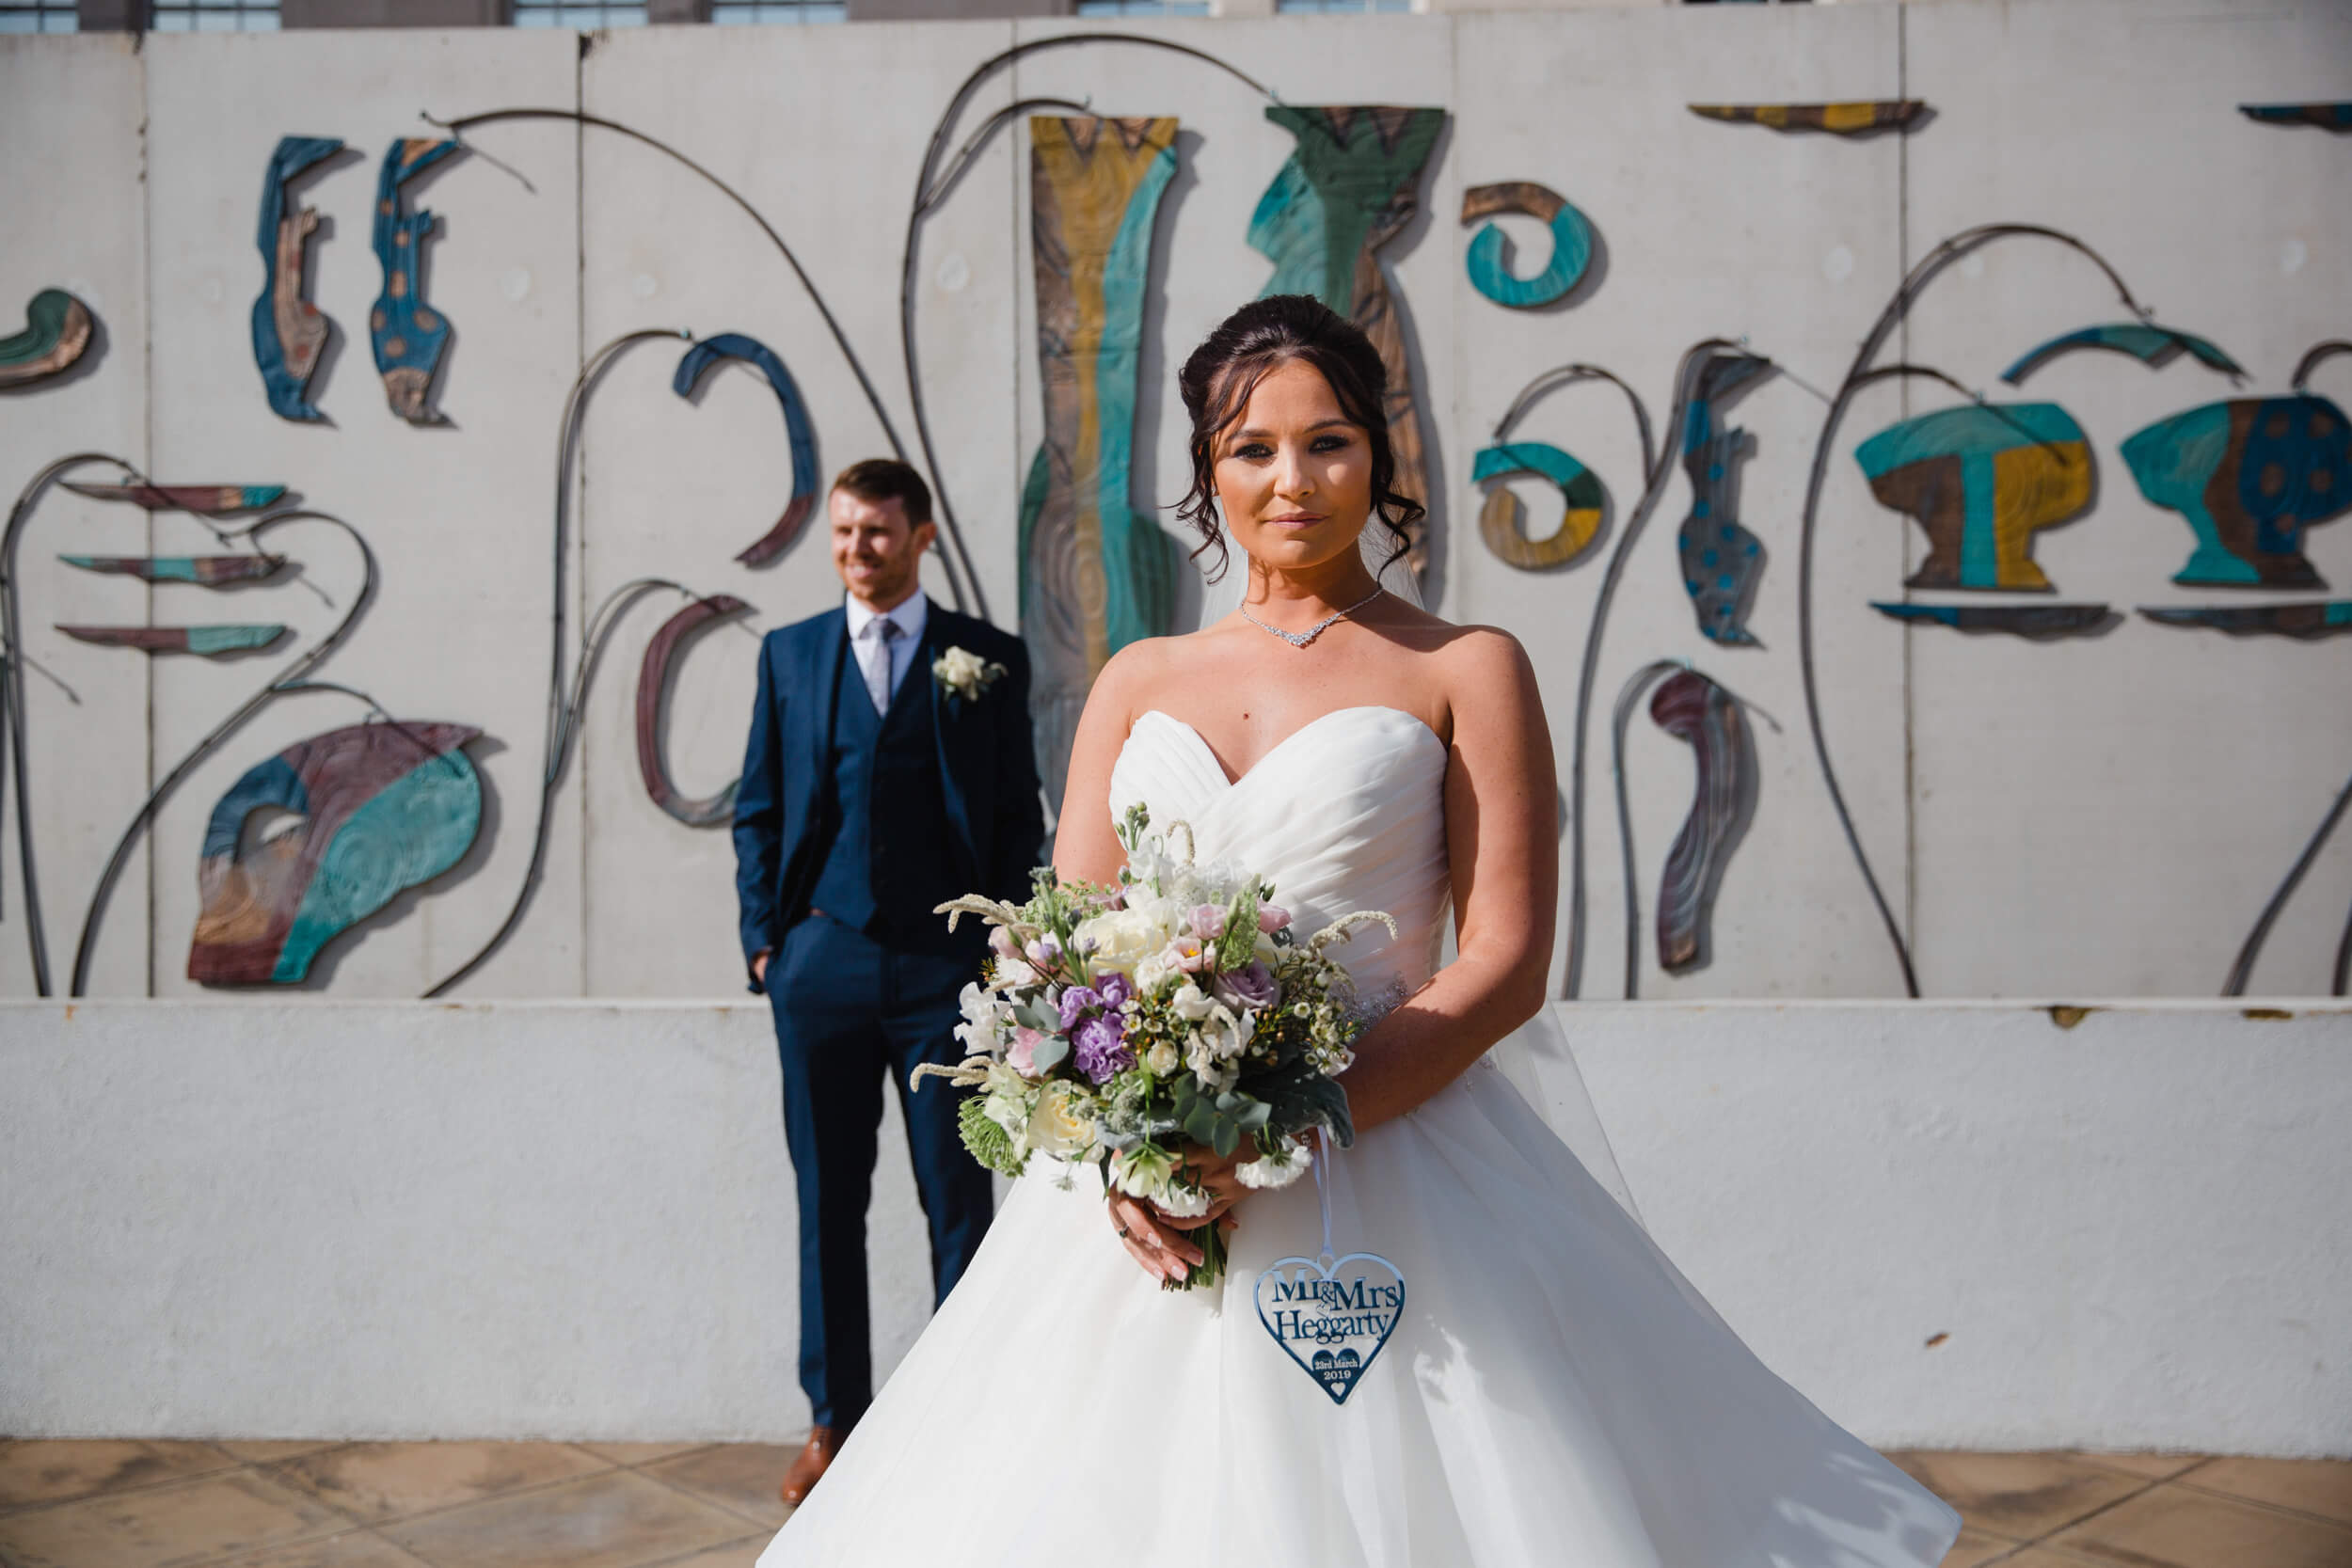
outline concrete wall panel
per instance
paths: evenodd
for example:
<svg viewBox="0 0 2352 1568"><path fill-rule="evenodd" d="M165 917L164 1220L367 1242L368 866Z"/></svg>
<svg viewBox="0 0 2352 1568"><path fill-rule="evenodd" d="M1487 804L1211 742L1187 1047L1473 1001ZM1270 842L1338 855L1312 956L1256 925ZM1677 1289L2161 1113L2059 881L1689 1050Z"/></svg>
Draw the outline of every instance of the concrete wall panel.
<svg viewBox="0 0 2352 1568"><path fill-rule="evenodd" d="M2180 516L2144 502L2117 448L2154 419L2229 396L2277 395L2307 345L2343 333L2342 302L2352 284L2352 218L2315 194L2344 181L2342 138L2248 121L2235 105L2336 95L2352 56L2352 16L2328 4L2272 8L2036 3L1919 8L1908 17L1911 91L1936 105L1939 122L1911 140L1910 251L1915 256L1971 223L2015 220L2058 227L2095 247L2162 322L2215 339L2250 372L2243 388L2185 358L2155 372L2117 355L2088 352L2053 362L2014 391L1994 379L2012 358L2062 331L2128 317L2093 264L2044 240L2004 240L1947 274L1914 312L1909 353L2001 398L2058 402L2090 434L2098 468L2095 505L2079 521L2041 533L2037 554L2064 599L2144 604L2253 603L2279 595L2173 585L2192 541ZM2352 701L2321 675L2340 649L2161 627L2135 617L2105 637L2045 647L1925 630L1912 634L1920 963L1930 991L1941 994L2217 991L2259 911L2352 771ZM2338 839L2272 936L2254 989L2284 993L2324 991L2352 885L2352 842ZM2307 533L2308 554L2339 594L2352 583L2352 537L2340 523ZM1851 527L1912 528L1861 496ZM2352 380L2341 364L2322 371L2313 389L2343 400ZM1879 426L1857 419L1836 458L1851 473L1851 447ZM1915 411L1950 402L1939 388L1917 388Z"/></svg>
<svg viewBox="0 0 2352 1568"><path fill-rule="evenodd" d="M767 1016L758 1005L0 1004L0 1245L42 1266L0 1272L0 1427L20 1435L790 1439L807 1418L792 1382L793 1222ZM2339 1006L2255 1021L2217 1005L2117 1006L2061 1030L2043 1008L2016 1006L1591 1004L1563 1014L1645 1223L1763 1359L1842 1423L1877 1444L2352 1455L2352 1388L2336 1350L2352 1331L2352 1263L2335 1197L2352 1178L2341 1129L2352 1112L2352 1016ZM930 1293L920 1224L895 1134L882 1149L872 1244L878 1364L886 1372L919 1329Z"/></svg>
<svg viewBox="0 0 2352 1568"><path fill-rule="evenodd" d="M589 348L643 325L749 333L783 356L811 414L820 471L816 507L788 551L756 569L732 560L777 519L792 488L785 425L767 384L744 366L713 372L691 404L668 389L683 343L653 341L629 352L599 390L583 429L588 607L632 578L655 574L749 600L755 611L706 638L680 667L666 733L679 786L703 796L739 774L754 688L755 635L837 605L841 590L829 560L822 489L850 462L892 453L888 436L808 293L758 229L721 193L640 144L592 130L582 280ZM585 62L588 108L667 140L737 189L778 228L837 320L909 456L921 464L901 355L898 280L906 217L933 116L973 67L1011 42L1008 24L741 29L723 54L698 33L666 29L608 36ZM660 812L641 784L632 728L638 668L645 643L683 599L660 593L631 610L597 680L586 740L593 990L641 995L722 995L741 985L731 840L725 829L690 830ZM1009 626L1018 607L1009 549L1019 482L1009 400L1015 287L1007 188L1015 144L1000 136L930 227L918 283L917 343L941 465L993 615ZM966 131L1009 99L1001 74L976 99ZM940 603L953 601L935 562L925 580Z"/></svg>
<svg viewBox="0 0 2352 1568"><path fill-rule="evenodd" d="M86 302L100 323L91 348L63 377L0 394L1 503L10 503L46 465L75 452L104 452L144 467L147 455L147 187L142 177L144 64L129 38L16 38L0 40L1 205L10 215L11 241L0 249L0 336L23 327L24 304L40 289L60 286ZM15 562L27 668L24 676L36 866L54 991L65 993L84 910L105 860L147 792L149 668L141 657L74 642L55 629L57 623L144 624L150 594L135 578L96 577L60 563L59 553L147 554L148 515L129 506L95 502L51 487L24 519ZM26 997L35 993L25 893L14 823L19 778L13 763L3 790L10 820L0 863L0 992ZM102 991L140 995L147 988L147 853L140 848L125 867L113 943L99 952L93 985ZM124 477L106 463L74 468L70 477L104 483Z"/></svg>
<svg viewBox="0 0 2352 1568"><path fill-rule="evenodd" d="M1641 902L1645 994L1881 994L1900 982L1805 746L1796 648L1797 519L1821 404L1799 385L1833 382L1863 318L1900 277L1899 144L1781 135L1692 117L1688 102L1803 101L1895 91L1899 78L1897 12L1877 7L1821 14L1759 8L1738 14L1609 12L1577 17L1499 16L1460 19L1455 99L1466 107L1454 162L1458 186L1528 178L1549 184L1583 211L1600 235L1600 261L1562 306L1510 311L1472 291L1462 266L1471 230L1443 214L1460 343L1446 613L1516 631L1541 670L1564 789L1569 778L1578 673L1607 562L1644 491L1633 421L1621 392L1597 381L1549 393L1511 433L1569 450L1601 473L1613 505L1602 537L1571 565L1536 575L1507 567L1480 542L1470 462L1520 388L1544 370L1576 361L1611 369L1641 392L1661 445L1672 421L1675 370L1684 349L1707 338L1741 340L1789 369L1730 404L1728 418L1756 436L1740 492L1739 517L1764 541L1767 563L1749 625L1761 647L1720 648L1698 634L1676 536L1692 495L1676 452L1665 493L1629 555L1606 629L1586 742L1588 895L1583 995L1624 993L1623 874L1612 788L1611 710L1626 679L1653 658L1684 657L1782 722L1781 733L1754 719L1762 780L1755 823L1725 880L1715 918L1716 961L1681 980L1658 972L1654 930L1660 868L1692 802L1690 750L1635 712L1627 756ZM1820 653L1831 721L1845 744L1848 799L1899 909L1904 858L1901 668L1887 632L1825 623ZM1896 544L1881 536L1824 550L1816 593L1836 603L1894 566ZM1541 267L1551 242L1531 219L1512 226L1521 273ZM1533 517L1557 518L1561 505L1520 480Z"/></svg>
<svg viewBox="0 0 2352 1568"><path fill-rule="evenodd" d="M485 129L480 145L531 182L480 155L463 158L408 186L410 200L442 215L425 261L430 297L454 326L438 403L446 426L410 427L390 412L369 349L368 318L383 278L369 240L378 162L393 138L431 133L419 110L449 115L508 104L571 105L577 44L567 34L371 32L152 37L148 43L156 325L152 411L158 473L171 478L282 483L365 532L381 566L378 598L319 676L366 689L397 717L467 721L486 732L474 750L488 797L483 843L456 873L326 954L312 979L345 995L414 995L456 968L501 923L529 858L541 761L554 431L577 352L577 176L570 126L538 123ZM338 330L310 390L328 422L297 425L269 412L252 356L247 316L263 273L253 240L263 168L280 135L337 135L348 144L341 161L299 188L325 217L313 241L314 299ZM272 536L334 604L297 585L235 594L236 617L287 621L296 635L262 656L217 662L178 658L156 665L155 755L164 768L342 616L362 580L354 548L330 526L300 523ZM198 845L214 802L247 768L295 739L366 717L349 698L303 694L269 707L183 784L157 825L156 988L163 994L186 993L185 954L196 913ZM556 819L548 875L520 934L468 990L562 994L583 990L576 792ZM126 940L135 916L123 910L109 940ZM171 523L184 545L200 536L184 517Z"/></svg>
<svg viewBox="0 0 2352 1568"><path fill-rule="evenodd" d="M1660 864L1690 802L1690 753L1636 714L1629 752L1647 996L1893 994L1900 979L1813 761L1797 658L1797 525L1822 403L1910 261L1963 225L2005 217L2069 227L2108 255L2162 318L2215 337L2274 392L2351 282L2352 232L2326 202L2342 138L2245 121L2237 102L2327 97L2352 56L2341 8L2022 1L2001 6L1578 8L1556 14L1157 21L1128 30L1216 53L1290 101L1437 103L1454 118L1424 181L1424 215L1386 255L1410 317L1432 451L1436 609L1513 630L1535 657L1565 768L1582 644L1608 551L1642 490L1629 419L1613 390L1558 391L1518 427L1593 463L1613 499L1612 535L1576 566L1535 576L1502 566L1479 542L1470 465L1514 390L1551 364L1602 363L1641 389L1662 435L1676 356L1704 334L1745 339L1787 371L1740 398L1732 416L1756 436L1738 510L1770 552L1744 650L1705 641L1677 576L1675 533L1691 496L1677 464L1628 567L1603 649L1588 737L1584 995L1619 992L1624 932L1607 716L1623 679L1648 658L1686 657L1755 704L1762 798L1717 906L1713 965L1673 980L1649 957ZM960 81L987 56L1078 24L1008 20L804 29L659 28L596 35L367 31L8 43L0 69L43 73L26 144L75 151L19 161L8 190L71 248L113 338L98 372L11 401L6 450L21 476L67 447L137 448L166 479L280 481L366 529L383 562L383 593L323 676L369 689L397 713L479 722L491 803L484 845L459 872L328 954L318 977L346 995L412 994L448 973L497 927L522 879L542 772L557 424L580 356L636 327L751 332L783 354L811 410L824 473L889 443L818 311L748 216L647 147L563 123L500 124L414 194L444 216L429 277L457 332L435 431L405 427L386 410L363 337L379 274L366 241L375 159L417 113L580 103L670 141L741 191L790 240L912 450L898 309L899 245L926 137ZM2130 622L2103 638L2044 647L1895 627L1867 606L1899 594L1918 531L1870 497L1851 452L1870 433L1948 396L1921 384L1865 391L1831 444L1815 586L1822 714L1855 823L1933 994L2214 990L2267 895L2352 769L2326 644L2241 641ZM590 610L649 573L750 599L755 612L686 658L668 720L668 756L682 789L707 794L738 769L755 632L834 602L818 527L763 569L731 560L783 508L790 473L773 399L749 372L723 371L691 404L667 390L683 339L631 348L589 400L565 566L567 664ZM652 806L638 777L632 718L638 658L676 595L631 606L607 649L554 812L548 870L516 935L469 993L713 996L738 985L727 835L683 828ZM151 779L303 645L219 664L84 649L43 628L63 618L137 620L150 595L56 567L58 547L199 549L200 527L52 499L24 553L29 651L84 699L30 676L52 945L69 949L97 865ZM1182 118L1181 172L1163 202L1138 408L1136 500L1165 507L1187 481L1174 368L1268 270L1245 241L1249 214L1292 146L1255 91L1206 64L1165 50L1095 42L1036 54L984 84L948 135L953 149L1016 96ZM1016 615L1018 486L1040 436L1024 123L995 135L925 228L916 269L917 346L945 481L995 619ZM2208 372L2089 355L2050 365L2019 395L2061 402L2090 431L2100 472L2094 511L2037 546L2064 596L2133 606L2229 598L2171 585L2188 532L2137 498L2115 447L2147 420L2230 391ZM332 425L294 427L265 410L246 340L261 163L279 134L342 135L352 160L315 180L317 298L343 333L316 388ZM116 897L97 956L101 991L183 990L198 833L226 784L286 742L359 717L347 698L302 696L268 710L180 788ZM2050 245L2010 241L1944 275L1890 347L1983 388L2025 347L2118 311L2096 270ZM1604 259L1565 307L1516 313L1470 289L1460 190L1516 177L1551 183L1596 223ZM309 586L151 595L158 620L283 619L307 641L348 605L357 562L328 528L286 528ZM1849 140L1698 120L1690 101L1804 101L1910 93L1936 110L1911 136ZM2352 837L2325 853L2271 940L2258 989L2324 990L2352 879ZM30 989L9 884L0 884L0 985ZM2316 528L2308 548L2333 582L2352 572L2352 532ZM20 294L52 276L38 245L9 250ZM1549 243L1531 222L1505 220L1526 268ZM1199 591L1184 578L1175 624L1193 624Z"/></svg>

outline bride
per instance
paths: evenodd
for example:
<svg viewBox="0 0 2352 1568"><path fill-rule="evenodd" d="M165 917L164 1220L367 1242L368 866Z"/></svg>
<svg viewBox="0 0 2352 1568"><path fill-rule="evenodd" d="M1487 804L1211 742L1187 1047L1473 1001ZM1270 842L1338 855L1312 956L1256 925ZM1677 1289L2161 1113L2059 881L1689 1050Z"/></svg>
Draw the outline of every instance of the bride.
<svg viewBox="0 0 2352 1568"><path fill-rule="evenodd" d="M1208 1216L1182 1221L1043 1161L1019 1182L965 1276L760 1565L1276 1564L1293 1568L1933 1568L1958 1532L1958 1515L1819 1412L1755 1358L1495 1063L1539 1037L1557 899L1552 749L1529 658L1505 632L1447 625L1381 584L1421 507L1394 491L1379 356L1358 329L1310 297L1282 295L1245 306L1216 330L1183 369L1195 483L1181 510L1212 557L1247 557L1238 609L1192 636L1132 644L1102 670L1075 738L1056 857L1063 878L1109 883L1122 859L1113 821L1140 800L1155 824L1187 821L1203 858L1230 857L1265 875L1305 930L1356 908L1389 911L1399 934L1370 927L1340 951L1363 996L1392 1004L1360 1037L1346 1087L1359 1141L1287 1189L1249 1192L1205 1148L1194 1167L1216 1199ZM1336 1405L1260 1325L1251 1285L1272 1260L1316 1250L1321 1181L1338 1250L1383 1254L1407 1279L1410 1305L1345 1403ZM1206 1223L1228 1227L1232 1266L1221 1288L1173 1293ZM1449 906L1459 957L1438 966Z"/></svg>

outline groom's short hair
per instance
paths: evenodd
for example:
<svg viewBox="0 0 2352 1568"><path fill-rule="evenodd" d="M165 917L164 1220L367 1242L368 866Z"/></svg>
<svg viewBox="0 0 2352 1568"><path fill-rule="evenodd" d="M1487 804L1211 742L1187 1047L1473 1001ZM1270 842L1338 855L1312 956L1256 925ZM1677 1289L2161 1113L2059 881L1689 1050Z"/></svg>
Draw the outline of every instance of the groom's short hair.
<svg viewBox="0 0 2352 1568"><path fill-rule="evenodd" d="M911 526L932 521L930 490L922 476L910 465L892 458L872 458L856 462L842 470L833 482L832 490L845 491L870 504L881 504L893 499L900 501Z"/></svg>

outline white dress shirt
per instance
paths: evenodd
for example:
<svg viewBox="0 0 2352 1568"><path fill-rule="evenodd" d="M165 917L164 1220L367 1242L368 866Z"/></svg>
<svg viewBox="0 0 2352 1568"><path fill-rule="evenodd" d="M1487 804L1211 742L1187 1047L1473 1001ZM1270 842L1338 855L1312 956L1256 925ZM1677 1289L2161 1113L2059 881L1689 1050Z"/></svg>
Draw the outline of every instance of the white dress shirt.
<svg viewBox="0 0 2352 1568"><path fill-rule="evenodd" d="M879 619L892 621L898 633L887 640L890 663L887 690L894 697L917 654L928 619L928 596L919 591L891 610L880 614L850 596L844 603L850 646L869 691L875 689L876 665L885 640L880 634L869 634L867 628Z"/></svg>

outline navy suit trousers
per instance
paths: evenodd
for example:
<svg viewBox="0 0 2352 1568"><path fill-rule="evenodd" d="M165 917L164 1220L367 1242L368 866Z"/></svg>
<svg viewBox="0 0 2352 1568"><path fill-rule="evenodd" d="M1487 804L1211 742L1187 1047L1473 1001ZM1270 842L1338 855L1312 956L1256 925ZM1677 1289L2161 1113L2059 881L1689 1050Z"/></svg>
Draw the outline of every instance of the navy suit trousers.
<svg viewBox="0 0 2352 1568"><path fill-rule="evenodd" d="M957 1114L963 1091L933 1079L914 1090L909 1076L920 1063L955 1065L964 1053L951 1033L961 1018L957 994L977 975L982 949L954 958L898 950L820 913L789 929L766 975L779 1041L786 1133L796 1176L800 1231L800 1378L818 1425L847 1429L862 1416L873 1393L866 1232L885 1076L897 1086L918 1195L928 1222L936 1300L943 1302L980 1245L993 1210L991 1179L961 1145Z"/></svg>

